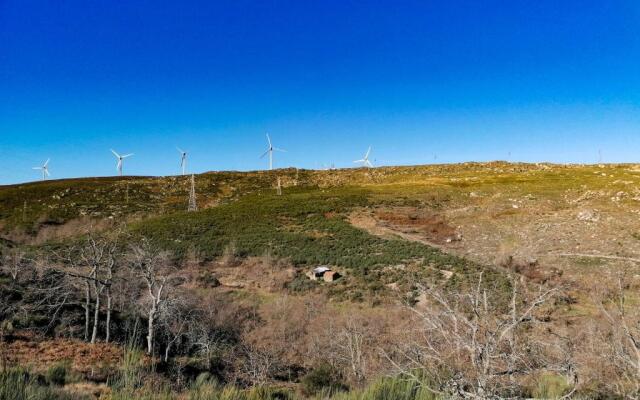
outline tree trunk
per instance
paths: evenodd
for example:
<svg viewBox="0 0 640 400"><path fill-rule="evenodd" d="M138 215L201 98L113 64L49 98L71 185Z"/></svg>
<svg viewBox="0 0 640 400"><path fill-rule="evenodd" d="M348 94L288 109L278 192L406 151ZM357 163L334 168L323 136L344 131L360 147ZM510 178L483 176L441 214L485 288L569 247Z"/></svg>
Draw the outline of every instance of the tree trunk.
<svg viewBox="0 0 640 400"><path fill-rule="evenodd" d="M4 329L1 325L0 328L0 354L1 358L0 371L2 372L7 371L8 359L5 342L5 336Z"/></svg>
<svg viewBox="0 0 640 400"><path fill-rule="evenodd" d="M99 322L100 300L100 290L97 289L98 284L94 283L96 299L95 298L95 303L94 318L92 334L91 339L91 344L95 343L97 338L97 334Z"/></svg>
<svg viewBox="0 0 640 400"><path fill-rule="evenodd" d="M168 343L165 349L164 361L167 362L168 362L169 355L170 351L173 341L172 341Z"/></svg>
<svg viewBox="0 0 640 400"><path fill-rule="evenodd" d="M153 355L153 345L155 316L156 312L156 304L154 299L150 310L148 316L148 324L147 347L147 352L149 355Z"/></svg>
<svg viewBox="0 0 640 400"><path fill-rule="evenodd" d="M84 341L88 341L89 337L90 310L90 304L91 298L90 289L90 285L88 280L86 280L85 283L85 303L84 307L85 311L85 318L84 337Z"/></svg>
<svg viewBox="0 0 640 400"><path fill-rule="evenodd" d="M112 306L111 289L108 285L106 289L107 303L106 328L106 335L105 342L108 343L110 342L110 326L111 318Z"/></svg>

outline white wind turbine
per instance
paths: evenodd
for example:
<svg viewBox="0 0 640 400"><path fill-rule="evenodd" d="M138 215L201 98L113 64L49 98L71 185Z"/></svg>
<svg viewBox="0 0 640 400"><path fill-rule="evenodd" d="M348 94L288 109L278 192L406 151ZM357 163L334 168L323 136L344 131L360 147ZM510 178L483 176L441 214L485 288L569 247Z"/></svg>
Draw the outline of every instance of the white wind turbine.
<svg viewBox="0 0 640 400"><path fill-rule="evenodd" d="M119 173L120 176L124 175L123 174L123 163L124 159L134 155L133 153L124 155L121 155L112 149L111 150L111 151L117 159L118 160L117 165L117 169Z"/></svg>
<svg viewBox="0 0 640 400"><path fill-rule="evenodd" d="M269 157L269 170L272 170L273 164L273 152L276 151L285 152L287 151L273 146L269 136L267 133L266 137L267 137L269 147L268 148L260 157L260 158L264 158L268 153Z"/></svg>
<svg viewBox="0 0 640 400"><path fill-rule="evenodd" d="M186 165L187 159L187 155L188 153L177 147L176 146L177 151L181 154L181 158L180 165L182 171L182 175L185 175Z"/></svg>
<svg viewBox="0 0 640 400"><path fill-rule="evenodd" d="M42 172L42 180L44 181L50 174L48 168L48 164L50 160L49 158L41 167L33 167L34 170L41 170Z"/></svg>
<svg viewBox="0 0 640 400"><path fill-rule="evenodd" d="M374 166L372 164L369 160L369 156L371 151L371 146L369 146L368 150L363 158L364 159L357 160L353 162L356 163L362 163L363 166L371 168Z"/></svg>

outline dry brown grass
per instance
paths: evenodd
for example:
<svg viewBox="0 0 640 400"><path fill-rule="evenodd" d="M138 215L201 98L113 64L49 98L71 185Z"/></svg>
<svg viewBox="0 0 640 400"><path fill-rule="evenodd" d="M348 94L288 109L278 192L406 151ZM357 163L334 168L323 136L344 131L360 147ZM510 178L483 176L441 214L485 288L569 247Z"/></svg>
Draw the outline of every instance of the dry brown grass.
<svg viewBox="0 0 640 400"><path fill-rule="evenodd" d="M21 334L7 344L7 352L9 356L9 362L13 364L32 367L38 371L44 371L51 366L64 361L70 362L71 370L88 378L103 380L114 373L122 359L123 351L120 346L113 344L97 343L92 345L78 340L62 339L40 339L30 334Z"/></svg>

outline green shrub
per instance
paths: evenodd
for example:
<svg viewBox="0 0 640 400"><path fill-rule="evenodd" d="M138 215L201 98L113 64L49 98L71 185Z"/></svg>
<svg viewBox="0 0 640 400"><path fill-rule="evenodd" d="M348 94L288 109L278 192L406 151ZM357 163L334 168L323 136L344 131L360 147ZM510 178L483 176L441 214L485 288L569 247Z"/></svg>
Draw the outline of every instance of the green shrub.
<svg viewBox="0 0 640 400"><path fill-rule="evenodd" d="M114 389L109 396L107 400L174 400L177 398L175 394L171 392L166 386L157 387L149 385L144 387L133 390L131 389Z"/></svg>
<svg viewBox="0 0 640 400"><path fill-rule="evenodd" d="M68 370L69 368L69 364L66 360L55 364L49 367L46 374L46 378L49 383L53 385L64 386L67 381Z"/></svg>
<svg viewBox="0 0 640 400"><path fill-rule="evenodd" d="M316 281L313 281L307 277L303 275L297 275L291 282L287 283L286 288L290 291L294 293L303 293L311 290L317 287L318 285Z"/></svg>
<svg viewBox="0 0 640 400"><path fill-rule="evenodd" d="M143 357L143 352L131 345L127 345L124 350L123 359L120 365L118 376L112 384L115 388L131 391L138 387L142 384L142 380L144 372Z"/></svg>
<svg viewBox="0 0 640 400"><path fill-rule="evenodd" d="M438 398L432 392L427 389L429 382L405 379L401 377L397 376L396 377L384 378L372 383L363 389L350 392L338 393L331 396L324 393L318 397L318 400L322 399L341 400L434 400Z"/></svg>
<svg viewBox="0 0 640 400"><path fill-rule="evenodd" d="M342 377L339 371L328 363L322 363L315 368L302 378L301 383L303 392L307 395L313 395L320 392L329 393L334 393L348 389L342 381Z"/></svg>
<svg viewBox="0 0 640 400"><path fill-rule="evenodd" d="M20 368L13 368L0 372L0 400L58 400L69 399L69 397L56 393L53 389L48 387L39 385L37 381L27 370Z"/></svg>
<svg viewBox="0 0 640 400"><path fill-rule="evenodd" d="M285 390L271 388L269 387L257 387L246 390L244 390L231 386L221 387L214 383L207 382L199 383L196 381L188 393L188 400L293 400L295 399L291 393Z"/></svg>
<svg viewBox="0 0 640 400"><path fill-rule="evenodd" d="M571 387L567 382L565 378L556 374L548 373L543 375L538 379L537 384L532 393L534 398L543 399L556 399L560 398L570 391Z"/></svg>

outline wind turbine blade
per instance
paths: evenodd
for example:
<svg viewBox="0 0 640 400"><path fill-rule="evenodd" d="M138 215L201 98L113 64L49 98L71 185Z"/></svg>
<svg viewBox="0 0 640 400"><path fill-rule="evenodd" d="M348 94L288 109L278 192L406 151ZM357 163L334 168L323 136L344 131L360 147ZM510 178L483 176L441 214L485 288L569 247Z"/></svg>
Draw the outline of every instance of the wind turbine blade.
<svg viewBox="0 0 640 400"><path fill-rule="evenodd" d="M46 167L50 161L50 159L46 159L48 160L44 163L44 167Z"/></svg>
<svg viewBox="0 0 640 400"><path fill-rule="evenodd" d="M117 170L121 170L120 169L122 165L122 160L119 159L118 163L117 164Z"/></svg>
<svg viewBox="0 0 640 400"><path fill-rule="evenodd" d="M122 158L127 158L134 155L132 152L131 154L123 155Z"/></svg>
<svg viewBox="0 0 640 400"><path fill-rule="evenodd" d="M111 148L111 152L118 158L120 158L120 156L117 152L112 149Z"/></svg>
<svg viewBox="0 0 640 400"><path fill-rule="evenodd" d="M373 168L373 164L368 160L366 161L366 165L372 168Z"/></svg>
<svg viewBox="0 0 640 400"><path fill-rule="evenodd" d="M272 146L272 145L269 134L266 134L266 135L270 149Z"/></svg>
<svg viewBox="0 0 640 400"><path fill-rule="evenodd" d="M44 169L44 173L45 172L47 176L50 176L50 174L48 170L49 169Z"/></svg>
<svg viewBox="0 0 640 400"><path fill-rule="evenodd" d="M368 159L369 156L371 151L371 146L369 146L368 150L364 158L364 159Z"/></svg>
<svg viewBox="0 0 640 400"><path fill-rule="evenodd" d="M274 147L273 150L275 150L281 152L287 152L286 150Z"/></svg>
<svg viewBox="0 0 640 400"><path fill-rule="evenodd" d="M265 157L271 150L268 150L264 152L259 158L261 159Z"/></svg>
<svg viewBox="0 0 640 400"><path fill-rule="evenodd" d="M43 168L39 167L34 167L31 169L36 170L40 170Z"/></svg>
<svg viewBox="0 0 640 400"><path fill-rule="evenodd" d="M366 161L363 159L358 160L352 161L355 163L361 163Z"/></svg>

